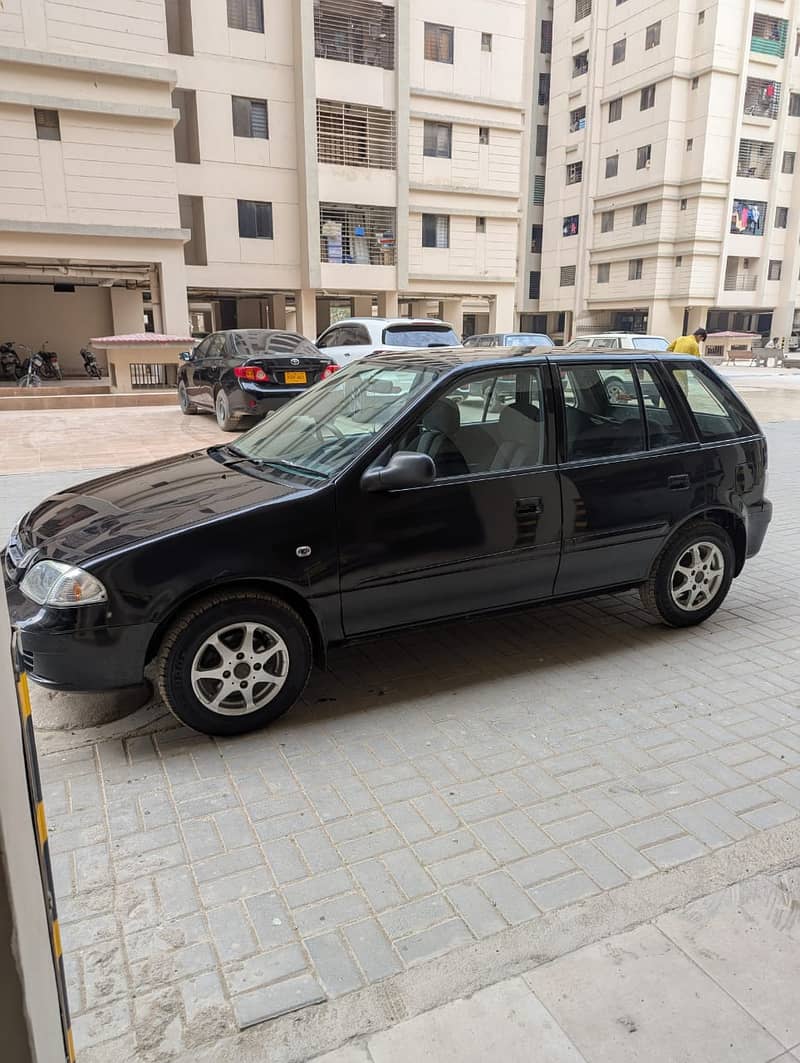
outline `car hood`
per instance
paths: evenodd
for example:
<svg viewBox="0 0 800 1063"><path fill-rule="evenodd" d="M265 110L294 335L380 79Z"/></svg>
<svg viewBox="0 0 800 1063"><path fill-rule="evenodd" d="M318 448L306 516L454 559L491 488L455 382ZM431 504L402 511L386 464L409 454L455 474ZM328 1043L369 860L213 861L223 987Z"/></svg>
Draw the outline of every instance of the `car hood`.
<svg viewBox="0 0 800 1063"><path fill-rule="evenodd" d="M37 556L78 563L203 523L261 504L267 504L309 489L291 483L283 484L239 472L236 460L225 464L211 456L211 452L199 451L134 468L82 484L52 496L29 513L19 524L19 547L24 551L37 550Z"/></svg>

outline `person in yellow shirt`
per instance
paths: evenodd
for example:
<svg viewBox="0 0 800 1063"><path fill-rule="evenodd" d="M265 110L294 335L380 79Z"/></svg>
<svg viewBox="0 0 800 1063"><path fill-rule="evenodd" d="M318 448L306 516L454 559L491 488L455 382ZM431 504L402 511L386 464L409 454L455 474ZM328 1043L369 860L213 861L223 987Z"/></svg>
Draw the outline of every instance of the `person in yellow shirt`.
<svg viewBox="0 0 800 1063"><path fill-rule="evenodd" d="M686 336L682 336L676 339L668 346L667 350L672 352L692 355L696 357L700 357L700 342L705 342L707 335L706 329L698 328L692 335Z"/></svg>

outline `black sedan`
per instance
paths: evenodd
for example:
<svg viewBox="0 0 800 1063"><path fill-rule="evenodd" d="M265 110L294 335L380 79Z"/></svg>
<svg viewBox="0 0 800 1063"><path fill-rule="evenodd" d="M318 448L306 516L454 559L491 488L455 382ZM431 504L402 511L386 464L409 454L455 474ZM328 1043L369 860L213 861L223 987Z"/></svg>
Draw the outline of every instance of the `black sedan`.
<svg viewBox="0 0 800 1063"><path fill-rule="evenodd" d="M337 367L303 336L292 332L264 329L240 329L212 333L192 351L183 353L178 376L178 396L181 410L186 416L206 411L215 413L220 429L233 431L242 426L243 421L262 417L334 372Z"/></svg>
<svg viewBox="0 0 800 1063"><path fill-rule="evenodd" d="M140 683L146 663L155 659L163 699L181 721L208 734L237 734L261 727L292 707L305 687L313 661L324 662L328 645L406 626L551 600L638 587L645 606L669 626L698 625L718 609L746 560L760 549L773 510L765 495L767 451L764 435L739 398L709 366L695 358L674 355L498 352L472 348L370 355L331 376L236 441L110 476L54 496L20 520L5 551L4 570L15 633L25 666L35 680L56 689L103 689ZM511 389L514 402L495 403L493 394ZM606 384L620 379L625 387L612 398Z"/></svg>

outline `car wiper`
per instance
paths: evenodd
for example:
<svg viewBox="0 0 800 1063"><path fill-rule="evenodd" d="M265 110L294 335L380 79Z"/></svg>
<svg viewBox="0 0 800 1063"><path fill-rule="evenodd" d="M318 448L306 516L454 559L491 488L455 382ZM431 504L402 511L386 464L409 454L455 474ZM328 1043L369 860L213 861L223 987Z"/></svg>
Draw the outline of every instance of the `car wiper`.
<svg viewBox="0 0 800 1063"><path fill-rule="evenodd" d="M312 469L298 464L283 460L269 459L262 459L245 455L246 459L259 466L267 466L281 470L285 470L295 474L315 478L327 479L328 475L316 469Z"/></svg>

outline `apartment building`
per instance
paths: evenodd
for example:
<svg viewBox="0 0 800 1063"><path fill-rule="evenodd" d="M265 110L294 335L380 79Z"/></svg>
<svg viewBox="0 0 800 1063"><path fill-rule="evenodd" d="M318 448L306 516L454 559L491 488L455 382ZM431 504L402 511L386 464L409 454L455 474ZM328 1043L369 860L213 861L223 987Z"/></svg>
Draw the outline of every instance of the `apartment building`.
<svg viewBox="0 0 800 1063"><path fill-rule="evenodd" d="M800 2L791 0L558 0L539 8L533 105L539 129L529 156L532 181L527 199L525 271L517 294L523 324L537 320L563 338L612 329L675 335L705 324L710 331L732 329L784 337L800 331L794 310L800 286L800 199L797 154L800 149ZM546 159L540 136L546 136Z"/></svg>
<svg viewBox="0 0 800 1063"><path fill-rule="evenodd" d="M513 327L526 133L524 78L527 35L535 24L529 0L108 0L101 6L91 0L5 0L0 7L0 317L2 337L37 346L45 339L61 353L67 372L80 368L78 350L91 336L151 329L177 334L238 326L289 326L313 336L333 318L352 313L439 313L463 330Z"/></svg>

